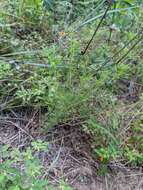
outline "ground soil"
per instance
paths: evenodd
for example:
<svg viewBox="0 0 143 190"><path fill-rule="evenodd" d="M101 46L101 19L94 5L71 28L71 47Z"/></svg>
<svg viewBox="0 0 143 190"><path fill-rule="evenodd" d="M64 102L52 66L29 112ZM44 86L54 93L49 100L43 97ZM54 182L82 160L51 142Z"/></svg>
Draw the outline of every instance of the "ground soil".
<svg viewBox="0 0 143 190"><path fill-rule="evenodd" d="M141 170L137 170L130 168L124 167L124 165L120 163L110 163L108 167L108 172L103 176L99 176L101 165L98 161L93 155L90 143L91 141L91 137L80 130L80 126L72 125L72 123L53 127L55 128L44 131L40 125L40 115L38 110L31 111L31 110L28 111L25 110L19 113L12 111L7 114L1 114L0 121L0 147L4 144L8 144L12 147L14 146L18 147L22 150L29 146L31 141L38 139L49 142L49 147L46 153L41 153L37 155L41 160L42 164L44 165L45 171L44 177L47 177L50 183L56 187L59 181L63 180L72 186L74 190L143 190L143 174Z"/></svg>

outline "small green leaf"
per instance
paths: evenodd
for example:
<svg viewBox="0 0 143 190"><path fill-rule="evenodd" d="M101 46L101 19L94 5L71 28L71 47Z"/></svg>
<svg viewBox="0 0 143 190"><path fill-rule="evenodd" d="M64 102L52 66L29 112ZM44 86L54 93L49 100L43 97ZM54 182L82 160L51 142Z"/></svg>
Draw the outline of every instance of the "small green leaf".
<svg viewBox="0 0 143 190"><path fill-rule="evenodd" d="M4 175L0 175L0 184L3 184L1 183L5 180L5 176Z"/></svg>
<svg viewBox="0 0 143 190"><path fill-rule="evenodd" d="M18 186L14 186L10 188L8 189L10 190L20 190L19 186L17 185Z"/></svg>

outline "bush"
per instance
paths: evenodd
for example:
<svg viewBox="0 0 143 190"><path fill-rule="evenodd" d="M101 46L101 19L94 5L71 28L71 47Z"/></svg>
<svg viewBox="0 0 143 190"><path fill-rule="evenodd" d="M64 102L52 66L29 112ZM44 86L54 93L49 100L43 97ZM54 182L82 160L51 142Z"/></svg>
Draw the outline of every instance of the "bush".
<svg viewBox="0 0 143 190"><path fill-rule="evenodd" d="M40 164L40 162L39 158L35 156L34 152L36 152L36 156L42 152L46 152L48 148L48 143L37 140L39 141L34 141L31 143L31 147L26 147L25 151L21 151L17 148L12 148L6 145L2 147L1 155L0 174L0 189L3 190L47 190L53 190L58 187L53 187L48 184L48 180L47 179L43 179L43 176L45 172L44 170L44 166ZM66 190L71 190L71 189L63 180L60 185L59 184L59 189Z"/></svg>
<svg viewBox="0 0 143 190"><path fill-rule="evenodd" d="M142 132L142 109L138 107L140 114L136 120L136 115L137 110L136 104L130 117L135 118L124 131L124 125L127 109L130 103L117 98L121 91L126 92L132 91L131 86L132 82L142 86L143 77L142 66L141 43L137 46L133 46L135 41L141 39L140 31L134 42L131 40L138 32L142 22L142 14L141 1L117 1L108 14L101 27L100 32L98 32L95 41L91 45L85 55L81 55L81 51L85 48L95 30L95 25L90 22L95 20L99 22L102 15L107 6L106 4L98 1L90 2L75 1L75 3L71 3L63 1L53 1L29 0L24 1L17 1L5 2L4 7L8 10L8 14L0 12L2 27L1 34L6 33L7 42L0 46L0 83L1 87L0 92L0 97L2 101L2 110L7 111L18 106L25 107L44 108L44 125L46 130L54 126L75 120L81 121L80 125L84 131L92 136L93 142L92 146L95 154L101 162L106 163L121 158L130 164L137 165L142 164L143 160L142 149L142 139L140 135ZM32 188L32 184L36 184L36 180L41 169L37 167L38 171L32 171L32 174L26 173L29 169L37 164L32 156L32 163L29 163L28 168L22 175L17 169L15 175L8 170L11 166L11 162L5 162L3 170L9 172L1 176L1 188L12 188L17 182L20 186L16 188L23 188L23 181L21 181L21 177L35 180L28 188ZM26 34L23 30L23 24L26 28L30 28ZM17 30L22 28L22 35L20 32L20 39ZM88 23L91 23L90 27L81 28ZM8 43L17 39L18 44ZM23 163L25 161L24 153L21 153ZM121 83L122 80L128 81L127 85ZM137 104L142 105L142 96ZM15 162L13 155L10 161ZM41 32L41 26L45 26ZM30 156L32 151L28 149ZM41 185L46 182L40 181ZM126 45L130 39L130 44ZM127 108L122 110L122 106ZM121 49L118 54L116 53ZM97 15L94 15L96 11ZM42 41L42 44L38 43ZM68 27L71 22L72 24Z"/></svg>
<svg viewBox="0 0 143 190"><path fill-rule="evenodd" d="M27 148L24 152L20 152L17 148L14 148L10 151L9 152L10 147L6 146L8 145L3 146L1 153L2 158L2 162L0 165L0 188L3 190L7 190L5 189L12 190L33 190L37 189L38 190L42 190L48 187L48 181L41 178L43 174L44 170L43 166L39 163L41 162L33 156L33 151L46 151L47 149L47 144L40 141L38 142L33 142L31 148Z"/></svg>

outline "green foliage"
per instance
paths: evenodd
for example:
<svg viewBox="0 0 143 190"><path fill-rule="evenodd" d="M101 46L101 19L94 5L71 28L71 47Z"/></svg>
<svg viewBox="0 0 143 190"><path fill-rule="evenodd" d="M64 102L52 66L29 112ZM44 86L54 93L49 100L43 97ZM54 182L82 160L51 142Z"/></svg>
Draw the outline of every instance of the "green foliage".
<svg viewBox="0 0 143 190"><path fill-rule="evenodd" d="M130 164L131 162L133 166L135 166L139 165L143 163L143 154L136 149L132 149L131 147L131 149L127 147L126 147L124 155L125 157L129 162Z"/></svg>
<svg viewBox="0 0 143 190"><path fill-rule="evenodd" d="M2 79L6 78L9 73L11 69L10 65L8 64L6 64L0 61L0 79Z"/></svg>
<svg viewBox="0 0 143 190"><path fill-rule="evenodd" d="M141 86L143 81L142 50L140 44L136 47L127 55L126 55L133 43L123 48L142 28L143 11L141 7L142 1L131 0L117 1L108 13L102 25L93 42L84 56L81 55L81 51L85 48L95 30L95 25L99 22L107 6L107 2L103 1L74 1L28 0L14 1L4 1L3 9L7 10L5 14L1 7L0 17L1 37L4 33L6 38L0 45L0 96L2 104L2 110L8 111L12 108L20 106L29 107L44 108L45 112L43 114L45 131L50 127L72 121L77 119L83 123L82 128L85 132L90 134L93 139L93 149L96 156L103 164L107 163L118 158L122 158L132 165L138 165L143 163L143 159L142 150L143 146L142 137L142 115L136 119L136 108L130 116L134 118L125 131L123 119L126 115L122 107L130 106L121 99L117 99L116 95L120 95L120 80L132 81L132 79L137 78L135 82ZM29 147L25 152L21 152L17 149L12 150L10 158L8 160L8 147L4 147L2 154L5 159L0 167L1 172L0 179L0 188L9 190L28 189L40 190L47 186L47 182L43 181L40 177L43 173L43 166L39 166L39 161L34 159L32 150ZM47 144L38 141L32 143L32 148L36 151L45 151ZM24 167L23 173L12 165L22 163ZM61 189L70 189L61 183ZM142 95L138 103L142 106ZM126 86L125 91L129 91L129 86ZM116 55L120 48L123 50ZM118 134L123 131L123 136ZM126 54L125 58L118 62ZM18 63L18 68L14 63Z"/></svg>
<svg viewBox="0 0 143 190"><path fill-rule="evenodd" d="M139 111L137 118L134 120L130 128L131 133L127 138L124 147L125 145L125 151L124 156L128 159L129 163L131 163L135 166L139 165L143 163L143 155L142 151L143 147L143 140L142 136L143 130L142 125L143 127L143 123L142 110L141 112Z"/></svg>
<svg viewBox="0 0 143 190"><path fill-rule="evenodd" d="M24 0L20 1L17 1L15 5L17 8L17 16L25 20L31 21L34 22L39 21L43 11L42 2L42 0Z"/></svg>
<svg viewBox="0 0 143 190"><path fill-rule="evenodd" d="M71 190L73 189L69 186L63 181L62 181L60 185L60 189L63 190Z"/></svg>
<svg viewBox="0 0 143 190"><path fill-rule="evenodd" d="M94 138L94 147L95 147L94 151L96 154L99 160L103 163L107 163L111 160L114 160L120 156L121 152L119 151L120 139L118 139L117 135L117 131L119 126L118 124L118 120L115 121L115 117L116 117L114 114L113 121L110 123L106 123L106 125L101 125L97 120L95 116L92 116L88 121L84 128L86 129L84 130L90 130ZM110 118L112 118L111 115Z"/></svg>
<svg viewBox="0 0 143 190"><path fill-rule="evenodd" d="M42 190L48 186L48 184L47 180L44 180L38 176L42 176L43 171L44 172L43 167L40 163L40 161L33 156L33 151L38 149L38 151L43 151L43 146L45 150L46 147L47 149L47 144L40 142L33 142L33 149L31 148L27 148L24 152L20 152L18 148L13 148L10 152L9 149L10 147L5 145L2 149L1 154L3 160L1 165L0 166L0 188L3 190L7 189L10 190L33 190L37 189L38 190ZM22 168L24 169L19 169Z"/></svg>
<svg viewBox="0 0 143 190"><path fill-rule="evenodd" d="M48 143L37 140L39 141L34 141L31 143L31 147L26 148L25 151L21 151L17 148L10 149L12 148L8 146L7 145L3 146L1 152L2 162L0 165L0 189L3 190L42 190L46 189L51 190L53 190L57 187L53 187L48 184L48 180L42 178L42 175L44 175L44 167L40 164L40 160L34 156L34 152L36 151L36 153L40 152L47 151L48 145ZM59 189L66 190L72 190L63 180L59 186Z"/></svg>

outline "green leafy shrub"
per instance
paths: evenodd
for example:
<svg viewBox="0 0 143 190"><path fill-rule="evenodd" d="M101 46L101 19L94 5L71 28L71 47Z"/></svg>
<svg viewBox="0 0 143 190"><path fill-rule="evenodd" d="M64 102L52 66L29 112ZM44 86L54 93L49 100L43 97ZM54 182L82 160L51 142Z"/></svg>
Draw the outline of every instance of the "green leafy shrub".
<svg viewBox="0 0 143 190"><path fill-rule="evenodd" d="M24 19L25 20L26 20L30 21L35 22L39 21L42 15L43 10L42 1L43 0L21 0L23 1L18 1L16 6L17 10L17 16L18 16Z"/></svg>
<svg viewBox="0 0 143 190"><path fill-rule="evenodd" d="M6 64L0 61L0 79L2 79L6 78L9 73L11 69L10 65L8 64Z"/></svg>
<svg viewBox="0 0 143 190"><path fill-rule="evenodd" d="M33 142L32 145L33 149L31 148L27 148L24 152L20 152L17 148L13 148L10 152L9 149L10 147L5 145L2 149L1 154L2 158L2 162L0 165L0 188L3 190L7 190L5 189L12 190L33 190L37 189L38 190L42 190L49 186L47 180L44 180L38 176L42 176L43 172L44 172L43 167L40 163L40 161L33 156L33 151L35 150L42 151L47 149L47 143L43 143L40 141L37 142Z"/></svg>
<svg viewBox="0 0 143 190"><path fill-rule="evenodd" d="M40 140L36 141L31 142L31 147L26 148L25 150L21 152L18 148L12 148L6 145L3 146L1 152L0 174L0 189L3 190L53 190L57 189L68 190L73 190L63 181L61 181L59 186L55 187L52 186L48 184L48 180L47 179L43 179L44 172L44 166L40 164L40 160L34 156L34 152L37 154L41 153L39 152L47 151L48 146L48 142L43 142Z"/></svg>
<svg viewBox="0 0 143 190"><path fill-rule="evenodd" d="M129 40L131 40L142 26L142 9L140 6L141 1L130 0L116 1L116 7L112 6L116 10L110 10L104 21L103 25L98 33L94 42L83 57L80 50L85 48L92 34L95 30L95 24L90 22L99 21L106 7L105 1L86 2L78 1L71 3L63 1L55 1L57 2L36 0L34 1L27 0L25 1L11 1L5 2L5 7L8 8L8 14L0 12L2 27L8 27L2 23L15 23L20 22L20 26L26 23L38 26L43 22L46 26L47 20L50 24L49 29L44 28L45 34L42 45L38 44L38 53L31 55L28 51L34 52L35 46L26 38L25 43L21 40L20 48L15 50L15 54L18 49L18 55L14 54L9 55L8 59L18 59L20 62L24 60L24 64L18 69L7 64L7 59L1 58L0 67L0 76L1 84L0 97L2 101L8 100L4 105L4 110L19 106L28 106L45 108L46 112L44 116L45 122L45 128L69 122L77 118L85 124L81 128L93 136L93 148L96 155L104 164L118 158L122 158L135 165L142 164L142 137L138 134L142 133L142 120L141 118L135 123L131 125L122 138L118 133L122 128L124 124L122 121L125 115L124 111L120 114L117 112L122 108L123 103L120 105L121 100L116 97L119 93L119 81L123 79L130 81L137 75L137 82L141 86L143 81L141 45L135 48L122 60L118 64L118 60L129 51L133 42L127 47L122 50L118 55L114 57L118 50L123 48ZM52 44L46 42L49 30L53 32ZM10 31L10 35L13 35L13 29L9 25L7 30L3 30L1 33ZM69 27L66 26L74 21L77 21ZM22 51L26 51L29 42L28 50L24 55ZM128 144L124 143L128 137ZM47 6L51 7L46 12ZM33 37L33 41L38 40ZM139 104L143 104L140 99ZM3 44L0 51L2 52ZM52 25L50 20L52 17ZM13 28L17 29L17 25ZM12 51L14 51L12 43ZM111 25L113 29L111 32ZM85 25L91 23L91 25Z"/></svg>

